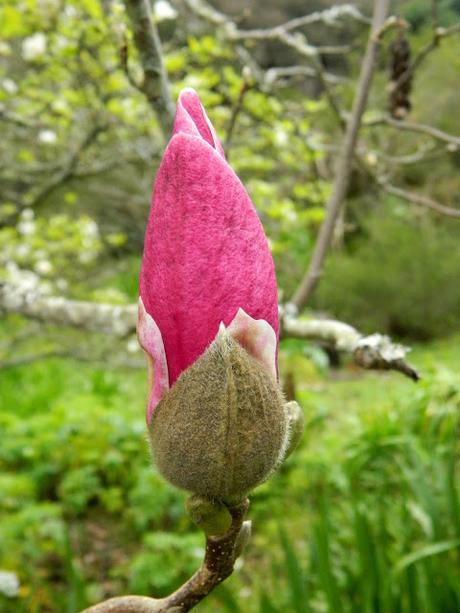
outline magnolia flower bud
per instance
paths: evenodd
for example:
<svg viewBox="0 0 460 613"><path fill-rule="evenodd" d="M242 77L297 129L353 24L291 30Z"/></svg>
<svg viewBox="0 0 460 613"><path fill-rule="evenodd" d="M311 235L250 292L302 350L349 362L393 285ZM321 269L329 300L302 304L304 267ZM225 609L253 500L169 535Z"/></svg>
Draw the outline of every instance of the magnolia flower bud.
<svg viewBox="0 0 460 613"><path fill-rule="evenodd" d="M208 497L223 500L241 499L253 488L266 479L277 465L286 445L287 421L283 397L276 381L265 368L222 328L207 351L191 366L183 372L172 388L165 394L157 407L149 429L154 459L162 475L176 486Z"/></svg>
<svg viewBox="0 0 460 613"><path fill-rule="evenodd" d="M150 391L146 415L154 460L163 476L175 485L211 501L205 504L193 502L191 509L207 532L222 528L228 519L219 504L237 505L250 490L266 479L298 439L299 411L294 407L286 407L278 383L277 361L279 328L278 301L274 264L260 220L245 189L226 160L222 146L196 92L187 88L179 95L173 133L157 174L150 215L145 239L140 281L138 338L148 357L150 377Z"/></svg>

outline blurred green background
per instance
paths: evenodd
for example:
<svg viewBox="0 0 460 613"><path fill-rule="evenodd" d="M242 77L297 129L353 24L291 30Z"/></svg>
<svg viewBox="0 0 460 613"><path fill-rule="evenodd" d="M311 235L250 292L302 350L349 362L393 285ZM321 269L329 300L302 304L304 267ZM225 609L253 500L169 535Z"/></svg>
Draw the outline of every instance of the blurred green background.
<svg viewBox="0 0 460 613"><path fill-rule="evenodd" d="M377 126L363 128L345 214L327 262L326 272L310 305L310 310L345 320L365 333L386 332L414 347L411 359L424 376L417 385L395 373L363 373L325 348L301 341L284 340L280 352L281 376L304 409L307 425L301 446L277 474L251 496L252 539L233 576L196 609L201 611L290 612L392 612L453 613L460 610L460 519L458 430L460 409L460 223L381 192L371 175L387 176L398 185L455 207L460 189L458 148L417 133ZM73 613L103 598L128 592L162 596L173 590L201 564L204 538L191 524L184 512L185 495L166 484L150 465L144 417L148 380L136 338L119 339L38 323L11 314L0 321L0 612L5 613ZM165 145L156 119L143 94L132 85L143 76L121 1L3 0L0 10L0 279L72 298L126 305L134 302L151 186ZM259 76L253 65L253 78L227 146L228 158L246 186L265 226L276 263L281 301L289 298L306 268L333 181L340 127L316 79L295 77L272 82ZM187 85L198 91L224 143L243 82L242 67L254 61L264 75L272 68L298 63L291 50L268 42L232 44L180 3L155 2L154 9L174 94ZM458 88L460 69L459 34L441 42L420 66L413 83L411 120L459 135ZM322 57L325 71L338 77L332 89L345 110L351 103L367 34L366 25L344 18L334 27L323 25L304 31L314 45L350 45L349 53ZM305 3L270 1L262 12L255 0L246 7L222 1L214 6L233 15L241 28L272 26L305 13ZM410 22L408 38L414 55L432 39L432 7L428 1L393 2L392 12ZM365 120L370 122L388 109L390 35L384 44ZM436 4L438 24L448 28L460 20L458 0L442 0ZM2 571L14 572L20 584L8 591ZM125 72L121 50L127 40L131 82ZM335 5L321 0L309 3L309 12ZM362 1L356 5L368 16L372 4Z"/></svg>

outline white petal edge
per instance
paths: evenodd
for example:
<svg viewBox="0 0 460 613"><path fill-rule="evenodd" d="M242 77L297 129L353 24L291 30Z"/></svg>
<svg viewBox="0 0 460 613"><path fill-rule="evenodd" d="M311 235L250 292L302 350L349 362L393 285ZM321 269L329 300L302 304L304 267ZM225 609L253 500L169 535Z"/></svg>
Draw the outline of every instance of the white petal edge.
<svg viewBox="0 0 460 613"><path fill-rule="evenodd" d="M253 358L257 360L276 381L277 377L276 357L277 343L276 334L271 325L264 319L255 320L250 316L240 307L238 312L230 324L227 328L227 333L239 343Z"/></svg>
<svg viewBox="0 0 460 613"><path fill-rule="evenodd" d="M169 389L169 376L165 350L161 332L158 326L152 317L146 312L141 296L138 305L138 314L137 333L139 342L146 354L147 358L149 374L149 385L150 393L146 413L147 423L149 423L152 417L155 408L163 396Z"/></svg>

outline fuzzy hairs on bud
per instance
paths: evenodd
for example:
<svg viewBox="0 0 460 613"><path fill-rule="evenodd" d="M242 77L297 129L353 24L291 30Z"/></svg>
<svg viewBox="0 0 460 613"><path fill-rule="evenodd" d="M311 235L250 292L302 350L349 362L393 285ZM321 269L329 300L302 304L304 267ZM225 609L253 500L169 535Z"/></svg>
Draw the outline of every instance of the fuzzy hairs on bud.
<svg viewBox="0 0 460 613"><path fill-rule="evenodd" d="M284 406L284 399L276 380L228 334L222 325L217 337L204 354L181 375L157 406L149 426L149 431L154 461L165 478L178 487L212 499L227 501L241 500L252 489L265 480L276 467L285 453L288 435L288 418Z"/></svg>

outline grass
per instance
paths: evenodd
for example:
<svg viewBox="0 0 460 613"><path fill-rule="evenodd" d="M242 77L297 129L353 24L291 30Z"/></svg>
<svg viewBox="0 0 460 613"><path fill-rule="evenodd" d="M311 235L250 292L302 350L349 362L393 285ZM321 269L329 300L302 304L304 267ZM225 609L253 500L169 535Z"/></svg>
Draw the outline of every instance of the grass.
<svg viewBox="0 0 460 613"><path fill-rule="evenodd" d="M415 348L412 359L425 376L417 386L397 374L357 373L350 365L336 373L297 355L284 363L294 364L298 397L305 411L307 427L301 446L276 476L253 492L250 516L254 523L254 536L234 575L197 609L201 611L290 612L407 612L448 613L460 610L460 505L458 489L458 431L460 403L460 338L453 338ZM160 595L170 592L199 565L203 541L183 512L184 495L168 486L150 465L144 435L145 373L134 371L108 371L85 364L53 359L0 373L3 403L0 419L0 569L16 571L22 583L17 599L0 595L0 611L7 613L76 611L108 595L130 591Z"/></svg>

